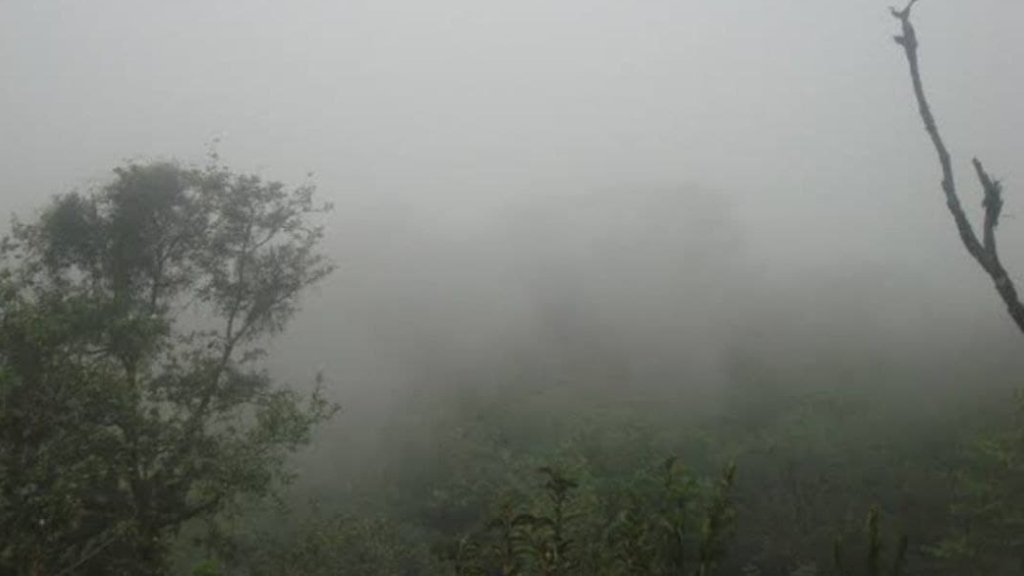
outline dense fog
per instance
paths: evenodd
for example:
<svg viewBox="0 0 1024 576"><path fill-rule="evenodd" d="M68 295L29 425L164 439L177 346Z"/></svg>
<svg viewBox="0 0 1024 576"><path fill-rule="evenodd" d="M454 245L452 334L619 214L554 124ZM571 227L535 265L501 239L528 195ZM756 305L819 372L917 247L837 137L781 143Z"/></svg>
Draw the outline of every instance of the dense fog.
<svg viewBox="0 0 1024 576"><path fill-rule="evenodd" d="M938 185L941 175L918 112L888 2L533 0L367 0L275 2L7 1L0 8L0 211L29 221L53 194L100 188L122 162L168 160L199 166L212 148L230 168L295 185L311 181L335 209L323 217L323 249L338 268L304 295L286 332L271 342L267 365L274 378L305 391L322 373L328 397L342 408L297 455L291 499L364 500L397 459L389 450L429 454L440 424L416 424L467 389L484 396L482 404L563 402L560 386L615 406L637 401L675 423L737 417L737 370L751 362L803 391L833 391L873 379L876 406L896 406L908 419L937 399L1009 394L1024 367L1021 338L986 276L961 246ZM1003 260L1018 283L1024 266L1022 211L1024 47L1018 35L1024 4L1002 0L926 0L915 9L925 86L954 160L961 197L973 221L981 220L981 194L968 160L977 155L1005 185L1006 208L998 231Z"/></svg>

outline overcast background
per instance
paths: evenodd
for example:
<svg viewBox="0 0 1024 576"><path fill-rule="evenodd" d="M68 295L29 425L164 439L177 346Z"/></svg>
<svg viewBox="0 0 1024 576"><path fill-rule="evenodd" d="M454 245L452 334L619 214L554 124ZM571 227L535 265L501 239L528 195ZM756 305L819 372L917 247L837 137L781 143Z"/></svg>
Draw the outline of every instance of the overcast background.
<svg viewBox="0 0 1024 576"><path fill-rule="evenodd" d="M709 276L690 307L712 312L696 324L726 339L737 314L776 314L823 336L848 333L844 323L827 321L837 309L896 342L922 339L929 321L942 333L964 331L1017 337L990 285L959 244L939 191L939 171L913 102L903 54L890 38L898 29L883 1L489 0L180 1L176 2L2 0L0 12L0 212L29 213L50 194L94 185L125 159L173 158L198 163L214 137L228 166L297 184L311 171L322 193L336 203L327 242L341 269L311 297L282 348L288 363L327 366L348 383L377 378L396 363L377 345L400 331L434 343L449 337L455 350L471 349L522 320L523 311L547 315L535 296L576 289L545 287L572 262L589 269L575 278L587 286L597 270L636 261L635 252L607 262L592 239L622 200L635 209L652 190L702 198L679 206L678 222L692 224L688 244L704 247L689 275ZM957 164L965 203L976 213L981 197L967 170L974 154L1006 182L1008 208L1000 230L1004 259L1020 280L1024 264L1023 156L1024 44L1018 39L1024 4L1015 0L924 0L915 12L927 90ZM671 230L672 206L615 223L616 230ZM655 290L661 265L655 261L624 283ZM601 208L580 212L573 199L598 193ZM669 261L681 253L664 241L655 253ZM644 326L659 314L630 309ZM611 300L621 285L605 281L603 289Z"/></svg>

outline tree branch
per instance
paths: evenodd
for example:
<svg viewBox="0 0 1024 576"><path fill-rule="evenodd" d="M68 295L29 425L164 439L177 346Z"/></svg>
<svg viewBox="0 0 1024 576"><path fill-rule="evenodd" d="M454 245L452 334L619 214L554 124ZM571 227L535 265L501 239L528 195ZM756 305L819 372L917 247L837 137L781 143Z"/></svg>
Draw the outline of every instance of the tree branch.
<svg viewBox="0 0 1024 576"><path fill-rule="evenodd" d="M942 173L941 186L946 198L947 206L954 219L962 242L966 249L993 281L997 291L1007 307L1008 312L1020 330L1024 333L1024 306L1012 281L999 259L995 232L1003 204L1001 183L991 178L979 160L975 158L973 164L983 190L983 206L985 210L981 242L961 205L956 188L950 154L940 133L924 91L920 73L917 36L911 20L911 11L918 0L911 0L903 10L891 9L892 15L901 22L901 34L893 38L903 48L909 65L911 78L920 116L938 157Z"/></svg>
<svg viewBox="0 0 1024 576"><path fill-rule="evenodd" d="M78 556L71 564L55 573L55 576L61 576L73 574L82 566L96 557L111 545L121 540L122 536L114 529L107 538L102 540L97 544L87 545L83 550L79 552Z"/></svg>

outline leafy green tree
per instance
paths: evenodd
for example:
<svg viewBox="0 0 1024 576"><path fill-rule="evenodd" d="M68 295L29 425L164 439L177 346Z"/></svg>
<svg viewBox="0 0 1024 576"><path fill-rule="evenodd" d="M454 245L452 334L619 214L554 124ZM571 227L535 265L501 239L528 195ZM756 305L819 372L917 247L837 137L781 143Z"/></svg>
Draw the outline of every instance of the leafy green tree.
<svg viewBox="0 0 1024 576"><path fill-rule="evenodd" d="M161 162L117 167L111 183L90 193L60 194L31 222L15 222L3 244L0 283L0 568L5 571L46 574L67 572L145 574L165 571L168 541L184 523L222 513L241 498L266 496L287 475L286 455L308 441L312 428L337 410L317 389L308 397L276 385L259 363L266 340L282 331L297 308L300 294L334 269L318 249L324 233L311 220L331 207L316 203L312 184L290 189L281 184L230 172L213 157L209 166L199 169Z"/></svg>

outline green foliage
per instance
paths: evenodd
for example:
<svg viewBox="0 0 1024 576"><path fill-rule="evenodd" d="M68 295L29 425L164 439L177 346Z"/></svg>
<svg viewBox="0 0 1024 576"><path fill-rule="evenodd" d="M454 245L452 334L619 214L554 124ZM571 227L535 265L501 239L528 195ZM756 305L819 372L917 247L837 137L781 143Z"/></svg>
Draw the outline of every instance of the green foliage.
<svg viewBox="0 0 1024 576"><path fill-rule="evenodd" d="M11 236L3 240L0 300L0 568L25 573L56 573L62 570L135 574L163 572L170 538L187 521L222 513L242 496L264 496L286 477L285 456L308 441L312 427L336 411L317 391L308 397L275 385L257 361L264 353L259 343L280 332L297 307L300 294L333 270L318 249L323 232L309 221L326 207L315 205L311 185L289 191L281 184L232 173L214 162L204 169L186 169L170 163L132 164L116 169L112 182L91 194L72 193L56 197L34 222L15 222Z"/></svg>
<svg viewBox="0 0 1024 576"><path fill-rule="evenodd" d="M542 467L541 498L531 507L517 507L507 500L502 503L496 516L487 522L484 528L467 537L461 537L445 548L445 558L456 574L534 574L557 575L586 574L682 574L703 575L712 574L725 554L735 524L731 494L736 468L728 466L717 481L705 487L678 468L674 458L663 463L657 475L644 470L617 505L610 508L608 516L598 507L579 509L576 497L580 484L555 467ZM587 527L600 526L594 545L586 545L588 538L596 538Z"/></svg>
<svg viewBox="0 0 1024 576"><path fill-rule="evenodd" d="M964 574L996 574L1016 572L1024 565L1024 538L1021 534L1024 527L1024 498L1021 480L1024 476L1024 392L1018 392L1002 418L994 418L995 424L971 436L962 450L963 462L951 475L953 498L949 505L952 518L946 536L927 549L931 554Z"/></svg>
<svg viewBox="0 0 1024 576"><path fill-rule="evenodd" d="M542 574L553 576L567 574L577 566L578 562L574 557L574 541L569 531L575 517L568 509L571 492L577 488L578 484L556 469L549 467L541 467L538 471L545 477L543 492L547 500L547 514L533 517L531 524L531 539L538 568Z"/></svg>
<svg viewBox="0 0 1024 576"><path fill-rule="evenodd" d="M523 572L524 560L530 552L531 542L527 531L539 521L536 517L525 513L517 513L512 503L507 501L500 506L499 514L487 523L486 528L491 538L488 553L495 563L500 573L509 576L514 576Z"/></svg>
<svg viewBox="0 0 1024 576"><path fill-rule="evenodd" d="M190 576L222 576L222 569L219 562L212 560L208 560L194 567Z"/></svg>
<svg viewBox="0 0 1024 576"><path fill-rule="evenodd" d="M851 556L845 546L842 538L836 539L833 549L833 556L835 568L838 574L842 576L850 576L862 574L866 576L899 576L904 573L906 566L906 558L908 547L908 538L904 535L899 538L890 557L886 558L885 550L886 546L881 530L881 513L878 507L872 507L869 511L864 532L867 540L862 556Z"/></svg>
<svg viewBox="0 0 1024 576"><path fill-rule="evenodd" d="M274 576L282 574L300 574L310 576L344 574L355 576L374 576L382 574L406 574L427 571L434 573L439 572L423 539L382 518L352 518L341 515L325 517L315 513L288 536L280 530L261 534L233 551L234 565L255 576Z"/></svg>
<svg viewBox="0 0 1024 576"><path fill-rule="evenodd" d="M753 430L737 430L729 417L690 424L687 435L676 438L652 425L643 411L623 401L615 413L597 396L565 395L565 401L523 407L500 395L496 405L481 393L454 403L436 392L435 407L420 402L415 408L416 426L397 418L386 436L396 441L380 451L386 474L368 474L367 485L348 501L335 500L342 518L385 518L395 541L394 558L375 556L389 574L722 574L815 576L829 574L1016 574L1012 550L987 543L984 556L937 557L959 545L980 546L985 535L999 535L992 504L971 514L975 540L942 540L969 502L959 480L970 478L1005 503L1012 494L1013 469L995 463L1011 461L1013 423L991 417L999 411L987 405L976 414L991 421L979 433L986 451L961 454L955 439L961 434L945 423L979 422L961 402L953 403L932 422L923 422L906 407L868 401L872 394L893 401L876 390L801 392L795 386L764 402L774 413ZM345 558L371 546L372 531L350 531L311 557ZM277 525L267 531L282 540L271 548L281 555L305 549L306 532ZM252 538L227 566L243 566L261 556ZM676 459L657 461L648 455L672 449L694 467L684 470ZM547 437L535 438L537 421L545 423ZM263 561L266 566L284 566L297 560ZM864 520L864 511L872 500L880 502ZM737 461L743 475L721 462ZM552 412L564 415L560 423L548 417Z"/></svg>

